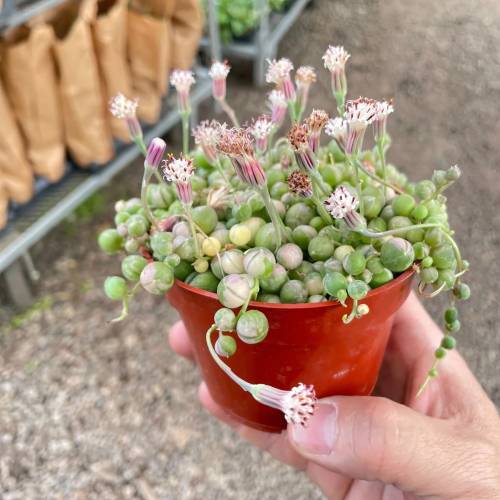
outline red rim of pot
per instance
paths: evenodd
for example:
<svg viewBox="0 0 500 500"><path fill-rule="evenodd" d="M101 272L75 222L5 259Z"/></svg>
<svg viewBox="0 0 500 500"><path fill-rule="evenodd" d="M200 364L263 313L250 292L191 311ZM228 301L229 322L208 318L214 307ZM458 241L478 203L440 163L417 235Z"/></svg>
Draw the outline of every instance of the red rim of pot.
<svg viewBox="0 0 500 500"><path fill-rule="evenodd" d="M279 304L255 301L251 301L249 305L253 307L257 307L261 309L267 309L271 310L276 309L307 309L331 307L341 307L341 304L337 301L329 301L314 303L305 303L291 304L285 303ZM370 291L364 299L375 296L386 291L409 279L414 275L416 271L414 267L412 267L388 283ZM216 293L200 289L192 286L182 281L176 279L175 281L176 285L189 291L192 293L217 300L219 299Z"/></svg>

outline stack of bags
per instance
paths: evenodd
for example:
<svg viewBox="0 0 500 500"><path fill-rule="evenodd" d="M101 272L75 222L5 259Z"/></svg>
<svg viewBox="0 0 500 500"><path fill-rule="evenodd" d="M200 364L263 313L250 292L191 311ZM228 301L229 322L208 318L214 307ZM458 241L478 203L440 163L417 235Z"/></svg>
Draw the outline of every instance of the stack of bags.
<svg viewBox="0 0 500 500"><path fill-rule="evenodd" d="M33 196L34 176L40 176L55 183L64 176L66 151L76 164L83 167L105 164L114 156L113 137L125 141L130 140L123 123L111 117L107 110L109 98L120 92L131 98L139 98L139 116L146 123L155 123L160 115L162 98L167 94L169 69L189 69L193 64L202 30L202 17L197 0L132 0L129 6L127 0L70 0L60 7L22 27L4 33L0 53L0 227L6 223L7 202L25 203Z"/></svg>

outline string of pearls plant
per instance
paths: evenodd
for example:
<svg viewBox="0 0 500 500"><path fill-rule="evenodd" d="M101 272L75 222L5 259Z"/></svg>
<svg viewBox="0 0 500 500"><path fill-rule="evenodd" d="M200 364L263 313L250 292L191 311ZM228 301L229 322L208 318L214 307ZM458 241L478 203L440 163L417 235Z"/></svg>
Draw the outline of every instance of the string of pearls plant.
<svg viewBox="0 0 500 500"><path fill-rule="evenodd" d="M438 374L438 364L456 344L453 334L460 329L456 302L470 297L469 287L461 281L469 266L462 257L448 220L445 192L461 175L458 166L435 171L431 179L413 183L386 159L391 142L386 124L394 109L391 101L362 98L347 100L346 64L350 57L343 47L330 46L322 58L330 75L333 99L324 108L307 111L309 92L318 77L311 66L299 67L292 78L293 64L288 59L270 60L266 80L275 86L268 96L267 111L242 128L226 97L226 81L230 68L226 62L215 62L211 69L213 95L229 118L231 125L213 120L202 122L192 130L197 149L189 150L190 89L195 77L188 71L173 71L170 83L176 88L183 127L183 153L164 159L167 147L160 137L145 146L136 113L137 102L118 94L110 104L112 114L128 122L131 137L145 155L141 197L116 202L115 228L104 230L97 239L101 248L109 254L126 253L121 264L122 276L107 277L104 286L107 296L124 304L119 320L127 316L129 300L141 287L153 294L165 294L177 279L197 288L216 293L222 305L207 332L207 346L216 363L238 385L262 403L283 411L288 422L305 424L314 409L314 387L300 384L288 391L242 380L223 360L237 352L237 340L253 345L266 339L269 327L265 314L250 307L251 301L292 304L337 301L347 310L343 317L345 325L370 313L364 300L370 290L383 286L404 272L413 269L419 276L418 290L425 298L447 293L450 302L444 313L445 335L435 352L435 358L420 391ZM367 130L373 137L373 147L366 148ZM322 146L323 135L331 138Z"/></svg>

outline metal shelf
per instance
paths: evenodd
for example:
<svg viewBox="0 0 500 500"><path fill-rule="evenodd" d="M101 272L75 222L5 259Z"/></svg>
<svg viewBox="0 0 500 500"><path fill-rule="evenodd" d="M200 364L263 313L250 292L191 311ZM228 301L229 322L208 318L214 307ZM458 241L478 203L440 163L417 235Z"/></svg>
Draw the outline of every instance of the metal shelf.
<svg viewBox="0 0 500 500"><path fill-rule="evenodd" d="M35 1L17 0L4 0L4 6L0 14L0 29L18 26L50 9L56 7L68 0L39 0Z"/></svg>
<svg viewBox="0 0 500 500"><path fill-rule="evenodd" d="M279 43L307 6L313 0L294 0L290 7L283 13L274 12L270 13L267 4L267 0L257 0L257 10L261 13L259 26L249 41L235 40L226 44L218 43L219 60L224 56L245 59L254 61L254 80L257 86L264 85L266 59L272 59L276 57ZM211 38L203 37L200 44L203 49L214 48L213 34ZM209 15L216 17L214 0L208 1ZM214 28L218 30L218 23Z"/></svg>
<svg viewBox="0 0 500 500"><path fill-rule="evenodd" d="M86 171L68 166L69 172L61 182L48 186L28 204L18 209L14 218L0 234L0 274L4 271L63 219L92 194L110 182L113 177L141 155L136 145L120 145L115 158L105 166L99 167L92 171ZM145 142L149 142L154 136L161 136L180 122L180 116L176 109L175 95L164 102L164 112L158 122L153 126L144 129ZM197 83L193 89L191 96L191 103L193 110L193 119L196 119L198 105L211 95L211 83L204 68L197 71Z"/></svg>

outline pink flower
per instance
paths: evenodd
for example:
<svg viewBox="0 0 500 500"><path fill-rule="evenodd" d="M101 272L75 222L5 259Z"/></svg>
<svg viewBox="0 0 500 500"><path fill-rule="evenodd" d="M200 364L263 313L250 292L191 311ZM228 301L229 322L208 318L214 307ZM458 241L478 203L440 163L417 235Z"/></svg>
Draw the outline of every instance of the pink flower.
<svg viewBox="0 0 500 500"><path fill-rule="evenodd" d="M387 123L387 119L390 114L394 112L392 100L388 101L379 101L375 103L375 114L373 119L374 133L375 140L379 140L383 138L386 134Z"/></svg>
<svg viewBox="0 0 500 500"><path fill-rule="evenodd" d="M121 93L119 93L109 100L109 109L112 115L116 118L126 120L130 136L134 141L143 137L142 129L136 115L138 103L138 99L129 99Z"/></svg>
<svg viewBox="0 0 500 500"><path fill-rule="evenodd" d="M372 99L359 97L359 99L347 101L345 112L344 119L347 124L347 128L348 132L345 151L349 154L356 154L361 150L366 129L373 121L376 115L376 102Z"/></svg>
<svg viewBox="0 0 500 500"><path fill-rule="evenodd" d="M213 63L209 72L209 75L212 79L212 92L214 99L221 101L225 99L226 95L226 83L227 77L230 71L230 66L226 61L222 62L217 61Z"/></svg>
<svg viewBox="0 0 500 500"><path fill-rule="evenodd" d="M316 73L313 67L309 66L302 66L297 69L295 77L295 81L297 86L297 92L298 100L302 109L306 107L308 99L310 88L312 84L316 82L317 78Z"/></svg>
<svg viewBox="0 0 500 500"><path fill-rule="evenodd" d="M300 168L306 171L309 171L314 169L316 165L316 158L314 153L311 148L309 141L310 135L310 131L306 124L295 124L289 132L288 137L289 141L292 146L296 160Z"/></svg>
<svg viewBox="0 0 500 500"><path fill-rule="evenodd" d="M355 230L366 225L362 217L356 212L359 202L356 196L349 191L350 190L342 185L337 187L330 197L324 201L324 205L333 218L338 219L343 219L346 224L351 230Z"/></svg>
<svg viewBox="0 0 500 500"><path fill-rule="evenodd" d="M345 51L344 47L340 46L329 46L323 57L324 65L331 73L331 80L332 90L334 94L339 93L345 95L347 91L347 84L345 70L346 63L350 57L350 54Z"/></svg>
<svg viewBox="0 0 500 500"><path fill-rule="evenodd" d="M263 169L259 162L255 156L253 144L253 138L249 131L241 128L233 128L228 130L223 131L219 140L217 147L219 151L229 157L238 176L245 182L255 187L262 186L266 183L266 177Z"/></svg>
<svg viewBox="0 0 500 500"><path fill-rule="evenodd" d="M196 145L200 146L204 154L210 163L214 163L217 158L217 143L222 133L226 128L226 124L222 124L215 120L209 121L202 121L193 131Z"/></svg>
<svg viewBox="0 0 500 500"><path fill-rule="evenodd" d="M177 159L170 155L167 160L164 160L163 165L163 176L165 180L175 184L178 196L181 202L185 204L192 204L192 191L190 179L194 173L193 160L186 158L181 154L179 158Z"/></svg>
<svg viewBox="0 0 500 500"><path fill-rule="evenodd" d="M187 70L174 70L171 75L170 80L171 85L175 87L178 95L178 103L180 112L190 112L189 97L191 86L195 83L195 79L193 73Z"/></svg>
<svg viewBox="0 0 500 500"><path fill-rule="evenodd" d="M150 143L147 150L145 161L145 165L155 169L158 168L165 152L167 146L164 140L156 136Z"/></svg>
<svg viewBox="0 0 500 500"><path fill-rule="evenodd" d="M267 385L261 384L256 385L251 392L254 398L261 403L271 407L282 411L287 422L293 424L305 426L309 418L313 415L315 407L317 401L313 385L305 385L300 383L288 391L282 390Z"/></svg>
<svg viewBox="0 0 500 500"><path fill-rule="evenodd" d="M337 117L328 121L325 127L326 134L334 138L341 150L345 150L347 139L347 123L341 118Z"/></svg>
<svg viewBox="0 0 500 500"><path fill-rule="evenodd" d="M266 82L275 84L278 90L282 91L287 101L294 101L296 97L296 92L290 74L293 69L293 63L288 59L282 58L278 60L268 60L269 66L266 76Z"/></svg>
<svg viewBox="0 0 500 500"><path fill-rule="evenodd" d="M256 120L249 129L255 140L256 149L261 152L264 152L267 148L268 138L273 129L274 125L270 118L266 115L263 115Z"/></svg>
<svg viewBox="0 0 500 500"><path fill-rule="evenodd" d="M309 139L309 144L313 152L316 153L318 152L320 144L320 138L322 130L326 123L328 122L329 118L328 114L324 110L318 109L314 109L310 115L305 122L310 132Z"/></svg>

